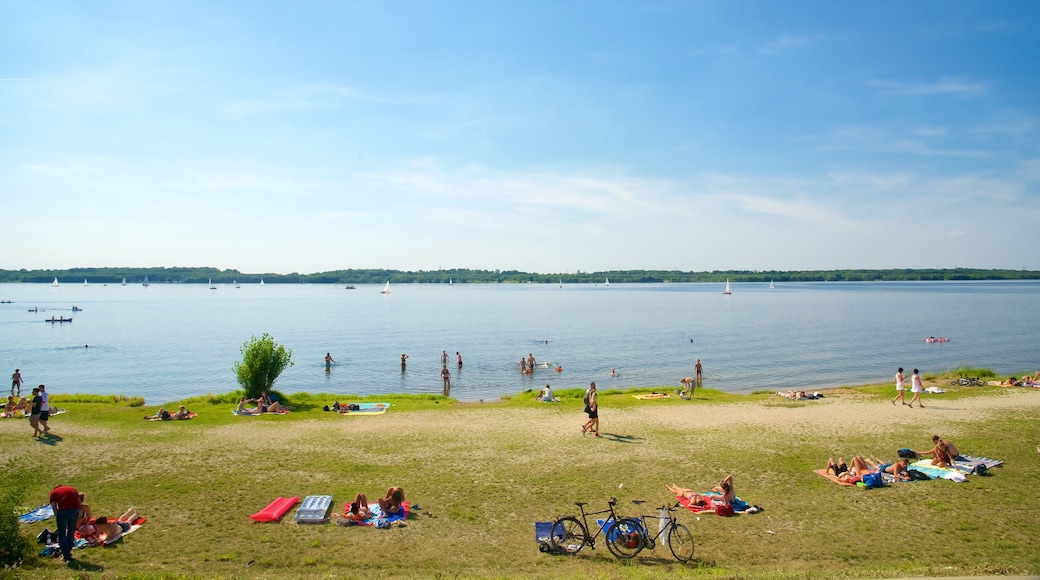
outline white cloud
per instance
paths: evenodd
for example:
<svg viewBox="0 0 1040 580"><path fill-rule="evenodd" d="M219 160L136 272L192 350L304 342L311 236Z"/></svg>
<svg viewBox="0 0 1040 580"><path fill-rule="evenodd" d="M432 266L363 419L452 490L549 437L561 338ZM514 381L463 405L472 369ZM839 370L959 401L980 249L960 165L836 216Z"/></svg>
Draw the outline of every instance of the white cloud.
<svg viewBox="0 0 1040 580"><path fill-rule="evenodd" d="M947 77L932 81L906 81L872 80L866 83L875 89L876 94L892 96L914 96L949 95L971 97L982 95L988 91L988 86L984 83L971 81L958 78Z"/></svg>

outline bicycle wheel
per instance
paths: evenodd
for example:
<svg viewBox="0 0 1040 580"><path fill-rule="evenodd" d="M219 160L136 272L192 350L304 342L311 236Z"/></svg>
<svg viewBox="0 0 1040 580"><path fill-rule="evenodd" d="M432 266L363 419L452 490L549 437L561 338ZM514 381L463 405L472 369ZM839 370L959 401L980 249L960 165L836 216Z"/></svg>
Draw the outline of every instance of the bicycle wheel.
<svg viewBox="0 0 1040 580"><path fill-rule="evenodd" d="M569 555L575 554L582 550L587 542L588 534L584 525L577 519L570 516L566 516L555 521L550 530L550 542L555 549L561 553Z"/></svg>
<svg viewBox="0 0 1040 580"><path fill-rule="evenodd" d="M619 559L628 559L634 557L645 547L645 540L641 522L634 518L627 518L613 522L606 531L606 541L609 551Z"/></svg>
<svg viewBox="0 0 1040 580"><path fill-rule="evenodd" d="M694 552L694 540L692 534L688 528L682 524L674 523L670 529L668 535L668 542L669 548L676 559L681 562L688 562L693 558Z"/></svg>

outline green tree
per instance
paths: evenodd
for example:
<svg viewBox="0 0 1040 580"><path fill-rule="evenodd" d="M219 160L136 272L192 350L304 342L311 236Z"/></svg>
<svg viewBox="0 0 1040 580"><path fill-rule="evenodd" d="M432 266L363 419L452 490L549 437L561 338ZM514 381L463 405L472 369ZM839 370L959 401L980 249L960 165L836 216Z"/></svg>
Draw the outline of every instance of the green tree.
<svg viewBox="0 0 1040 580"><path fill-rule="evenodd" d="M242 361L236 362L233 368L239 383L243 388L247 397L255 398L260 396L261 391L270 391L274 383L283 371L294 364L291 360L292 350L276 343L268 333L264 333L262 337L258 338L254 336L241 347Z"/></svg>

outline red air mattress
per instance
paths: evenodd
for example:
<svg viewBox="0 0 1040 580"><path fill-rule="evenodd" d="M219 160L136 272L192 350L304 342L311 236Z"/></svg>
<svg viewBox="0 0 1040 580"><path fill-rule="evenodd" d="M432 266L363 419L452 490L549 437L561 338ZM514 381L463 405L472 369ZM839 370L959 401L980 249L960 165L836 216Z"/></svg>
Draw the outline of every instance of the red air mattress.
<svg viewBox="0 0 1040 580"><path fill-rule="evenodd" d="M300 497L293 497L289 498L283 497L279 497L265 508L249 517L258 522L269 522L278 520L294 506L298 501Z"/></svg>

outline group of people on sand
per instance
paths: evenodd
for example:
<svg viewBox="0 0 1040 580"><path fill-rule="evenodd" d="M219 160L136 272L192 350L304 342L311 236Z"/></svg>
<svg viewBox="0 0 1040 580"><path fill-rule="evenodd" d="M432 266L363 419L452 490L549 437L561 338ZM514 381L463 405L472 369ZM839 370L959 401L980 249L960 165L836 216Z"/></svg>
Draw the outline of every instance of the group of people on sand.
<svg viewBox="0 0 1040 580"><path fill-rule="evenodd" d="M840 481L848 483L856 483L862 480L863 476L872 473L879 473L891 475L896 481L907 481L911 479L908 467L910 462L905 456L894 462L884 462L878 459L865 459L860 456L855 456L849 465L842 457L836 462L833 458L829 459L826 468L828 474L832 473ZM940 468L956 468L955 461L960 454L955 445L949 439L943 439L937 435L933 435L931 439L933 447L925 451L912 451L917 457L931 457L930 465Z"/></svg>
<svg viewBox="0 0 1040 580"><path fill-rule="evenodd" d="M1001 386L1031 386L1033 387L1040 386L1040 371L1037 371L1031 376L1027 374L1020 377L1010 377L1004 381L999 382Z"/></svg>
<svg viewBox="0 0 1040 580"><path fill-rule="evenodd" d="M383 516L396 515L400 513L405 497L403 488L399 487L390 487L384 496L377 499L380 512ZM348 521L360 522L372 518L374 514L370 507L365 493L357 493L348 510L342 517Z"/></svg>
<svg viewBox="0 0 1040 580"><path fill-rule="evenodd" d="M924 390L921 378L918 369L913 369L913 373L911 379L911 391L913 395L909 403L906 402L904 396L905 386L904 369L899 367L895 376L895 387L898 394L890 401L894 405L897 400L901 401L903 405L908 405L911 409L916 401L919 407L923 408L923 404L921 401L921 394Z"/></svg>
<svg viewBox="0 0 1040 580"><path fill-rule="evenodd" d="M270 397L266 391L261 391L260 397L254 398L241 397L235 412L238 415L257 415L265 413L275 413L279 414L288 412L289 409ZM248 403L254 403L256 407L248 407Z"/></svg>

